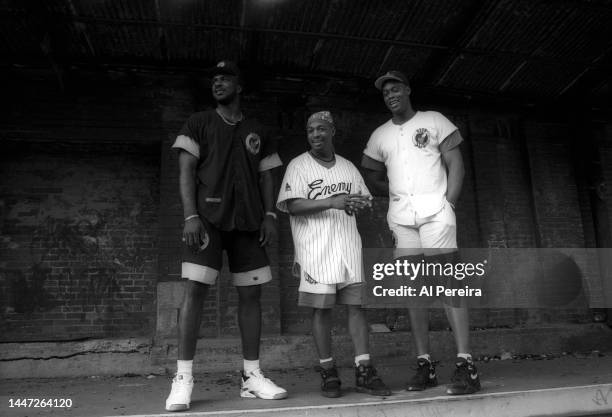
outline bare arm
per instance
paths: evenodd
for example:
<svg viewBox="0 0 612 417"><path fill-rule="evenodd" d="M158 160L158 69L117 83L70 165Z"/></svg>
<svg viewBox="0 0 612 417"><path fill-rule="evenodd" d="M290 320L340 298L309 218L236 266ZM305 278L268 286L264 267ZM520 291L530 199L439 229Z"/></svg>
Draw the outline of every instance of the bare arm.
<svg viewBox="0 0 612 417"><path fill-rule="evenodd" d="M365 178L367 186L372 190L375 195L388 197L389 193L389 188L386 176L386 168L384 163L375 160L363 154L362 158L361 165L365 170Z"/></svg>
<svg viewBox="0 0 612 417"><path fill-rule="evenodd" d="M179 156L179 189L185 218L198 214L197 210L196 187L196 172L198 159L193 155L185 151L180 151ZM186 244L193 249L197 249L206 236L206 232L203 223L199 217L194 217L184 223L183 238Z"/></svg>
<svg viewBox="0 0 612 417"><path fill-rule="evenodd" d="M274 206L275 196L277 192L277 174L276 176L273 168L260 173L260 192L265 213L266 212L274 212ZM262 246L272 243L272 241L276 240L277 232L276 219L269 215L265 215L260 228L260 235L259 240Z"/></svg>
<svg viewBox="0 0 612 417"><path fill-rule="evenodd" d="M180 151L178 156L179 160L179 179L180 195L183 207L184 217L186 218L197 213L196 186L196 178L197 158L188 152L184 151Z"/></svg>
<svg viewBox="0 0 612 417"><path fill-rule="evenodd" d="M260 192L265 213L266 212L274 211L274 204L275 196L277 192L277 176L274 169L270 169L260 173Z"/></svg>
<svg viewBox="0 0 612 417"><path fill-rule="evenodd" d="M452 204L455 205L461 192L465 171L462 155L459 147L455 147L441 154L448 171L448 175L446 199Z"/></svg>

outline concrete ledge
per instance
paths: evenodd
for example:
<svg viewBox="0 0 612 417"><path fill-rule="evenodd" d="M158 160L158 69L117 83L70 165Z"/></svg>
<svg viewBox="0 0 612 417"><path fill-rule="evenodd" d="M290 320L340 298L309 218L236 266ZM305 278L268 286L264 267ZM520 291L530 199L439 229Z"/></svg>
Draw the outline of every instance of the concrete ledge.
<svg viewBox="0 0 612 417"><path fill-rule="evenodd" d="M150 359L151 339L112 339L90 340L79 342L18 343L0 343L0 374L2 378L50 378L99 375L118 375L163 372L163 369L152 367Z"/></svg>
<svg viewBox="0 0 612 417"><path fill-rule="evenodd" d="M500 356L503 352L521 354L528 353L535 354L601 350L605 350L612 345L612 329L604 325L594 324L567 325L527 328L481 330L471 332L470 344L474 355ZM301 367L311 367L317 358L312 339L308 334L282 337L266 337L262 339L261 354L261 361L263 369L283 369ZM198 344L195 362L198 369L214 372L239 369L242 360L240 339L201 339ZM416 357L411 332L392 332L390 333L373 333L370 337L370 349L376 361L383 362L387 359ZM430 332L431 355L437 359L451 359L456 355L454 339L450 331ZM173 372L176 358L176 340L172 339L159 340L151 352L152 364L161 367L166 367ZM353 356L353 348L349 335L336 335L333 339L334 356L340 366L350 366Z"/></svg>
<svg viewBox="0 0 612 417"><path fill-rule="evenodd" d="M111 339L76 342L32 343L0 343L0 378L50 378L100 375L159 374L174 372L176 356L176 339L151 340L144 338L134 339ZM588 324L584 325L568 325L528 328L480 330L471 332L472 351L474 355L499 355L503 353L532 354L603 350L612 345L612 330L605 325ZM283 369L312 366L316 359L312 338L308 335L264 337L262 341L261 357L263 369ZM235 370L239 368L242 360L240 339L236 338L224 339L203 339L199 341L196 359L196 370L211 372ZM371 338L371 352L379 363L396 358L414 357L412 335L408 332L372 333ZM447 331L430 333L432 355L438 359L449 359L455 355L452 333ZM349 366L353 358L352 344L348 335L334 336L334 355L338 360L340 366Z"/></svg>
<svg viewBox="0 0 612 417"><path fill-rule="evenodd" d="M505 392L464 396L441 396L424 399L386 400L363 403L276 408L241 410L231 410L190 413L180 413L183 417L268 415L279 417L293 417L297 416L324 417L378 416L393 417L486 416L506 417L571 416L592 414L597 415L612 412L612 384L599 384L595 385L560 388ZM176 416L176 412L172 414L148 414L125 416L123 417L145 417Z"/></svg>

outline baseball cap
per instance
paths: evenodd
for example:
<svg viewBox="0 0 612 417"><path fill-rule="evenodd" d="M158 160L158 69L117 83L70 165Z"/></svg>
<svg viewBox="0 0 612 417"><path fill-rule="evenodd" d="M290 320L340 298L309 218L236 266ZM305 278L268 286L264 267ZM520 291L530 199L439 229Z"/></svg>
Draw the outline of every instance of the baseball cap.
<svg viewBox="0 0 612 417"><path fill-rule="evenodd" d="M218 62L215 66L209 69L210 76L214 76L220 74L232 75L240 78L241 76L240 70L235 62L226 60L221 60L223 61Z"/></svg>
<svg viewBox="0 0 612 417"><path fill-rule="evenodd" d="M309 117L307 121L307 126L311 121L320 120L318 121L323 121L329 124L333 127L335 127L333 118L330 112L328 111L320 111L315 113L314 113Z"/></svg>
<svg viewBox="0 0 612 417"><path fill-rule="evenodd" d="M403 83L407 85L409 84L407 77L401 72L396 70L392 70L377 78L374 84L377 89L381 91L385 82L391 80L398 81Z"/></svg>

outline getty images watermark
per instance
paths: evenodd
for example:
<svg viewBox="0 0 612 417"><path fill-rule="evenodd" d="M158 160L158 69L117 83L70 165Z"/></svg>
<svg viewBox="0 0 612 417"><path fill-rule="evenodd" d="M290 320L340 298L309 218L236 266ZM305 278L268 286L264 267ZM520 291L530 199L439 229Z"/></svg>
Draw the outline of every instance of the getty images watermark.
<svg viewBox="0 0 612 417"><path fill-rule="evenodd" d="M461 248L456 253L426 253L414 257L410 249L382 248L366 248L363 252L365 279L365 305L369 308L404 308L433 305L437 300L477 308L612 308L612 282L609 278L612 267L612 248Z"/></svg>
<svg viewBox="0 0 612 417"><path fill-rule="evenodd" d="M465 262L446 262L421 260L416 262L400 258L388 263L376 263L372 264L371 276L374 281L380 281L390 278L409 280L412 285L403 285L393 288L387 288L383 285L373 285L372 294L376 297L438 297L442 296L449 297L482 297L482 288L475 288L468 285L458 286L456 282L472 278L481 278L485 276L487 259L477 263Z"/></svg>

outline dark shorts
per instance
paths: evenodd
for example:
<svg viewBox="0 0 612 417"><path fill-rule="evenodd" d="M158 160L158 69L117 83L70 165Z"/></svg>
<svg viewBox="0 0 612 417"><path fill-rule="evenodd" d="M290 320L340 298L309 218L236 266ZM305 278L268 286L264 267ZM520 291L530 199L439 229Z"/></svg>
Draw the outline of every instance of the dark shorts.
<svg viewBox="0 0 612 417"><path fill-rule="evenodd" d="M333 308L333 306L337 304L362 306L363 302L363 289L364 287L362 283L356 283L335 289L335 292L331 293L313 293L300 291L298 301L299 306L323 309ZM336 287L336 285L326 285L329 287ZM317 284L321 286L326 284Z"/></svg>
<svg viewBox="0 0 612 417"><path fill-rule="evenodd" d="M272 277L268 258L265 250L259 243L259 231L252 232L235 230L231 231L221 231L203 219L208 238L199 249L194 251L185 244L183 245L182 262L182 277L207 284L214 284L222 266L223 258L223 249L227 252L229 268L233 276L233 284L237 286L245 286L262 284L270 281Z"/></svg>

